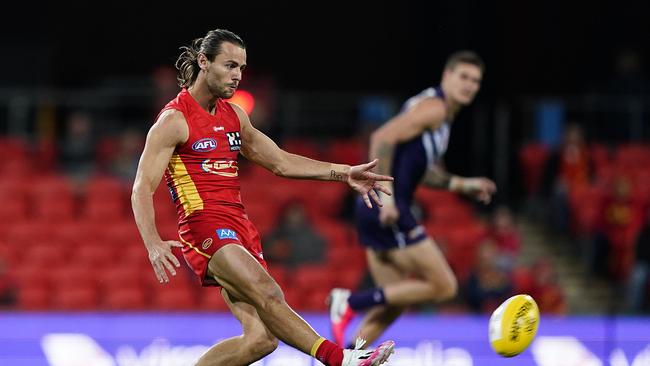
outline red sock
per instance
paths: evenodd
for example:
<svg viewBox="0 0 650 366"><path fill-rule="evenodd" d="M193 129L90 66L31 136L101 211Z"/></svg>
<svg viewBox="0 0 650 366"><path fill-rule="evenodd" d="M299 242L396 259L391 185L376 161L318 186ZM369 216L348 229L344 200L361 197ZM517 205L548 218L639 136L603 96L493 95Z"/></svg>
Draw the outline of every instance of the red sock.
<svg viewBox="0 0 650 366"><path fill-rule="evenodd" d="M343 349L337 345L321 337L314 345L315 346L320 342L316 351L311 353L314 357L327 366L341 366L343 359Z"/></svg>

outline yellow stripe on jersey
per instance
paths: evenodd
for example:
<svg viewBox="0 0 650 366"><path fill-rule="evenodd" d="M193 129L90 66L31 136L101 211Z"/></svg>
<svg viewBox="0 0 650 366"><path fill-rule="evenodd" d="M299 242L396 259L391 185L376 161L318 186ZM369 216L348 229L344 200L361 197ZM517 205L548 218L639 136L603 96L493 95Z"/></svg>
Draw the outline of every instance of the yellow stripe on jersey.
<svg viewBox="0 0 650 366"><path fill-rule="evenodd" d="M168 165L168 169L173 180L175 189L178 197L181 203L186 217L195 212L203 209L203 201L199 194L197 189L191 177L188 172L186 167L179 155L175 153L172 156Z"/></svg>

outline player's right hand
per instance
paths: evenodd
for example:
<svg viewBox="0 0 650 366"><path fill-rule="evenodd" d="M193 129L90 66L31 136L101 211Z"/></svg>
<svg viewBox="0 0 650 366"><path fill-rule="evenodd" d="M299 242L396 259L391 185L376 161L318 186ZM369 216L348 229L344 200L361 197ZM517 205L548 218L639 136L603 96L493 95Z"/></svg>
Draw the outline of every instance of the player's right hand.
<svg viewBox="0 0 650 366"><path fill-rule="evenodd" d="M379 219L382 226L391 226L395 224L399 218L400 214L399 210L394 203L384 203L384 205L379 208Z"/></svg>
<svg viewBox="0 0 650 366"><path fill-rule="evenodd" d="M173 267L179 267L180 263L176 257L172 252L172 247L183 247L182 243L173 240L165 241L160 240L156 242L146 244L149 259L151 263L157 278L160 283L167 283L170 281L166 271L167 270L171 275L176 276L176 271Z"/></svg>

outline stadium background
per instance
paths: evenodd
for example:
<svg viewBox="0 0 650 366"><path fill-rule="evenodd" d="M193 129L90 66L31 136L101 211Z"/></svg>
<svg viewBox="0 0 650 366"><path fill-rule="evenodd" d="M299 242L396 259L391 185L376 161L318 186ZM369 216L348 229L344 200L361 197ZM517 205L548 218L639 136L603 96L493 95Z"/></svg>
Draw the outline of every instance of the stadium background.
<svg viewBox="0 0 650 366"><path fill-rule="evenodd" d="M249 65L240 88L253 96L252 122L288 150L316 158L355 163L365 160L368 133L393 115L404 99L438 82L445 59L453 51L468 48L480 53L487 65L483 86L475 103L461 113L454 127L445 164L452 173L493 177L500 191L488 208L444 192L420 191L416 209L446 254L461 281L461 293L455 302L415 309L411 315L432 329L448 326L448 319L484 324L486 314L511 293L528 292L538 299L545 318L559 323L539 332L576 338L605 363L622 365L618 345L635 345L622 351L631 363L650 343L647 333L630 331L631 343L621 335L631 319L645 325L649 309L648 254L650 183L648 47L650 32L647 3L626 1L583 4L552 1L530 4L511 2L444 1L425 4L413 1L385 4L334 2L297 5L288 2L204 4L180 8L151 3L59 4L12 4L1 26L0 90L0 186L4 194L0 212L0 327L5 346L0 346L0 357L13 364L56 364L52 357L42 362L46 335L75 332L101 337L102 333L66 322L67 315L82 322L99 311L98 329L122 316L142 322L173 322L174 316L198 316L208 329L213 315L226 309L216 292L200 289L189 273L182 272L166 288L156 283L130 213L129 191L144 136L160 107L177 93L172 66L180 46L216 27L230 29L247 41ZM251 165L242 166L243 200L264 237L274 276L286 291L288 302L323 325L324 298L331 286L368 287L362 252L356 243L349 207L350 197L343 185L281 180ZM156 194L159 230L167 238L175 237L175 216L165 187ZM101 344L108 349L130 344L141 355L157 336L143 333L136 341L117 331ZM173 344L193 345L171 326L157 334ZM420 338L474 344L484 335L449 341L439 329ZM13 344L41 341L42 348L18 354ZM207 333L196 342L207 345L224 335ZM489 356L468 346L469 353L489 365ZM35 324L34 332L20 336L20 324ZM410 344L398 323L395 337ZM461 360L448 352L443 365ZM274 231L287 211L285 226ZM526 362L543 363L528 353Z"/></svg>

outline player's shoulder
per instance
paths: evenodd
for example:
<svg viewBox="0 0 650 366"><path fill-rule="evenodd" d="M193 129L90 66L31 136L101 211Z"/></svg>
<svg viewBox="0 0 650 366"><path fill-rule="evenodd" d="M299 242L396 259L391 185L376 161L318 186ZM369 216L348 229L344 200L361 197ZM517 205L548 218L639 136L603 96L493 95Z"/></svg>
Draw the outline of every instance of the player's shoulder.
<svg viewBox="0 0 650 366"><path fill-rule="evenodd" d="M413 105L409 110L412 113L422 114L427 116L431 118L440 119L445 119L447 115L447 106L442 98L436 97L427 97L423 98Z"/></svg>
<svg viewBox="0 0 650 366"><path fill-rule="evenodd" d="M151 129L151 132L165 135L184 136L188 134L188 128L186 119L182 111L173 108L169 108L162 111Z"/></svg>
<svg viewBox="0 0 650 366"><path fill-rule="evenodd" d="M244 123L246 126L249 122L249 118L247 114L242 107L230 101L225 101L226 105L230 106L237 116L240 121Z"/></svg>
<svg viewBox="0 0 650 366"><path fill-rule="evenodd" d="M162 111L155 122L154 126L158 126L164 128L176 128L186 126L187 121L183 112L177 109L169 108Z"/></svg>

